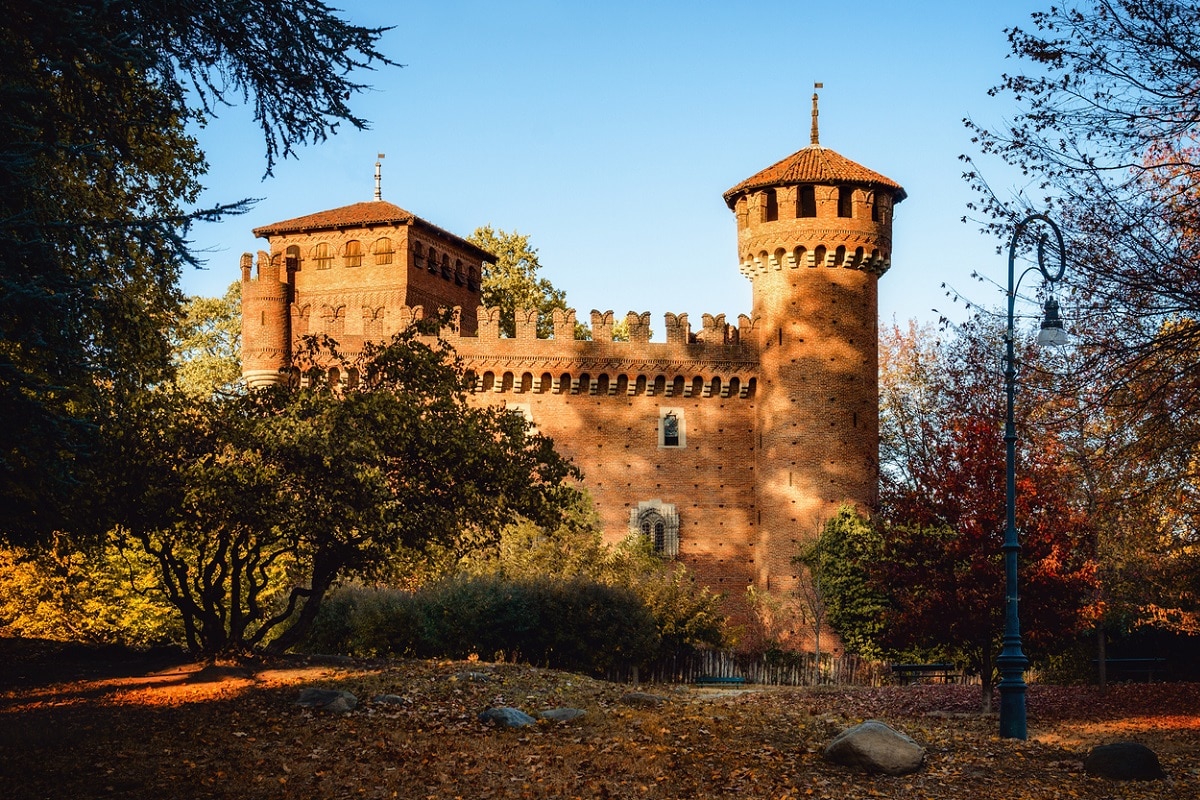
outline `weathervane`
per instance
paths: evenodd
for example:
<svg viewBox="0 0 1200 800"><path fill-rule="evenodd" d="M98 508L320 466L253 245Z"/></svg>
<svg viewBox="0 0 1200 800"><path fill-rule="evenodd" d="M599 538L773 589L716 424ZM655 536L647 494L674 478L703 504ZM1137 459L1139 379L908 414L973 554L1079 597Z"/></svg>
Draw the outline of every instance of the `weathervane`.
<svg viewBox="0 0 1200 800"><path fill-rule="evenodd" d="M818 118L818 95L816 90L823 88L823 82L814 82L814 92L812 96L812 113L811 136L811 145L819 145Z"/></svg>
<svg viewBox="0 0 1200 800"><path fill-rule="evenodd" d="M381 163L385 156L383 153L377 153L377 161L375 162L374 185L374 200L378 201L382 200L381 189Z"/></svg>

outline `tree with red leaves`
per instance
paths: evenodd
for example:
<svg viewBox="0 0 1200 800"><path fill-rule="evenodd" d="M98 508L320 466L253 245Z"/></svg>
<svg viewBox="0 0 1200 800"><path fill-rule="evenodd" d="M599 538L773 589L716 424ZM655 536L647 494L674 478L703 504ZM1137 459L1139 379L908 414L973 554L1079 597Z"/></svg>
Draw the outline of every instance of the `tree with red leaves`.
<svg viewBox="0 0 1200 800"><path fill-rule="evenodd" d="M885 615L884 645L893 649L928 648L961 658L983 678L983 709L990 709L994 662L1004 624L1005 575L1002 552L1005 524L1005 500L1002 383L995 374L997 343L977 328L966 328L948 342L932 347L896 346L902 335L884 339L890 354L925 359L925 368L901 370L899 374L923 376L925 383L908 393L893 385L883 396L920 396L924 409L896 427L914 446L889 451L906 453L902 464L893 463L884 482L884 551L874 575L892 601ZM1035 656L1078 632L1085 623L1093 571L1088 523L1070 499L1068 476L1059 458L1056 439L1022 436L1017 465L1017 518L1021 544L1020 591L1023 638ZM1019 425L1027 430L1036 402L1025 402ZM1032 369L1033 353L1025 353L1025 371Z"/></svg>

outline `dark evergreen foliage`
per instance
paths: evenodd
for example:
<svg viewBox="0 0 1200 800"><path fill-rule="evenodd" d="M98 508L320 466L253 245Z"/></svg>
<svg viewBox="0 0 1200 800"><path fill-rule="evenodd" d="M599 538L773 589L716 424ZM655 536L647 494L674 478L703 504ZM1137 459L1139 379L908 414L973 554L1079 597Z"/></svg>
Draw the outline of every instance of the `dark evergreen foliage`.
<svg viewBox="0 0 1200 800"><path fill-rule="evenodd" d="M6 5L0 36L0 328L0 503L7 511L0 535L21 542L52 529L79 531L101 521L92 490L96 474L107 469L98 445L105 420L120 416L130 394L169 375L168 327L181 302L177 287L180 269L193 261L186 240L189 224L245 210L246 200L208 209L194 208L207 164L186 126L211 116L224 104L249 102L264 135L267 169L301 145L323 139L341 124L363 126L347 104L363 86L352 79L354 70L389 61L375 48L382 31L353 25L316 0L47 0Z"/></svg>

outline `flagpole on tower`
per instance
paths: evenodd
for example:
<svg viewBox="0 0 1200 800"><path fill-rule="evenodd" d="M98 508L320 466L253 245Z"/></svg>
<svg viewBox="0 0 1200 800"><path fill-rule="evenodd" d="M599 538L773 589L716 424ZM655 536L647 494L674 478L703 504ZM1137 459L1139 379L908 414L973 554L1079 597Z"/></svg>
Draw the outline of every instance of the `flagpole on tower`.
<svg viewBox="0 0 1200 800"><path fill-rule="evenodd" d="M375 162L374 185L374 200L378 201L382 200L381 187L381 163L386 154L380 153L377 156L377 161Z"/></svg>

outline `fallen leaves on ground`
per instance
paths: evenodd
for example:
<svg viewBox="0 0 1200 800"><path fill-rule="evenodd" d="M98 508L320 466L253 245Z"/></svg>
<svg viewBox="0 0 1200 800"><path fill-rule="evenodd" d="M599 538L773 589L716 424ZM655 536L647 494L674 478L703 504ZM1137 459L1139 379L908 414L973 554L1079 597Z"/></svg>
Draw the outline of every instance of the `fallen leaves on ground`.
<svg viewBox="0 0 1200 800"><path fill-rule="evenodd" d="M718 690L671 686L639 687L667 698L659 707L631 707L620 700L632 687L522 665L432 661L316 663L290 660L255 667L183 665L150 673L39 684L35 676L0 691L0 797L11 798L522 798L875 798L931 799L1200 797L1200 687L1195 684L1114 685L1104 697L1089 688L1032 686L1029 693L1029 741L1000 740L996 717L979 715L977 686ZM903 777L870 776L822 760L824 745L838 732L867 718L882 719L928 748L922 771ZM1084 775L1081 762L1092 745L1121 740L1139 740L1157 751L1171 783L1118 783ZM490 728L477 721L480 710L503 704L530 712L566 705L588 711L581 719L514 730ZM361 704L349 714L316 713L294 705L301 686L316 686L353 691ZM369 702L380 693L400 696L393 705Z"/></svg>

